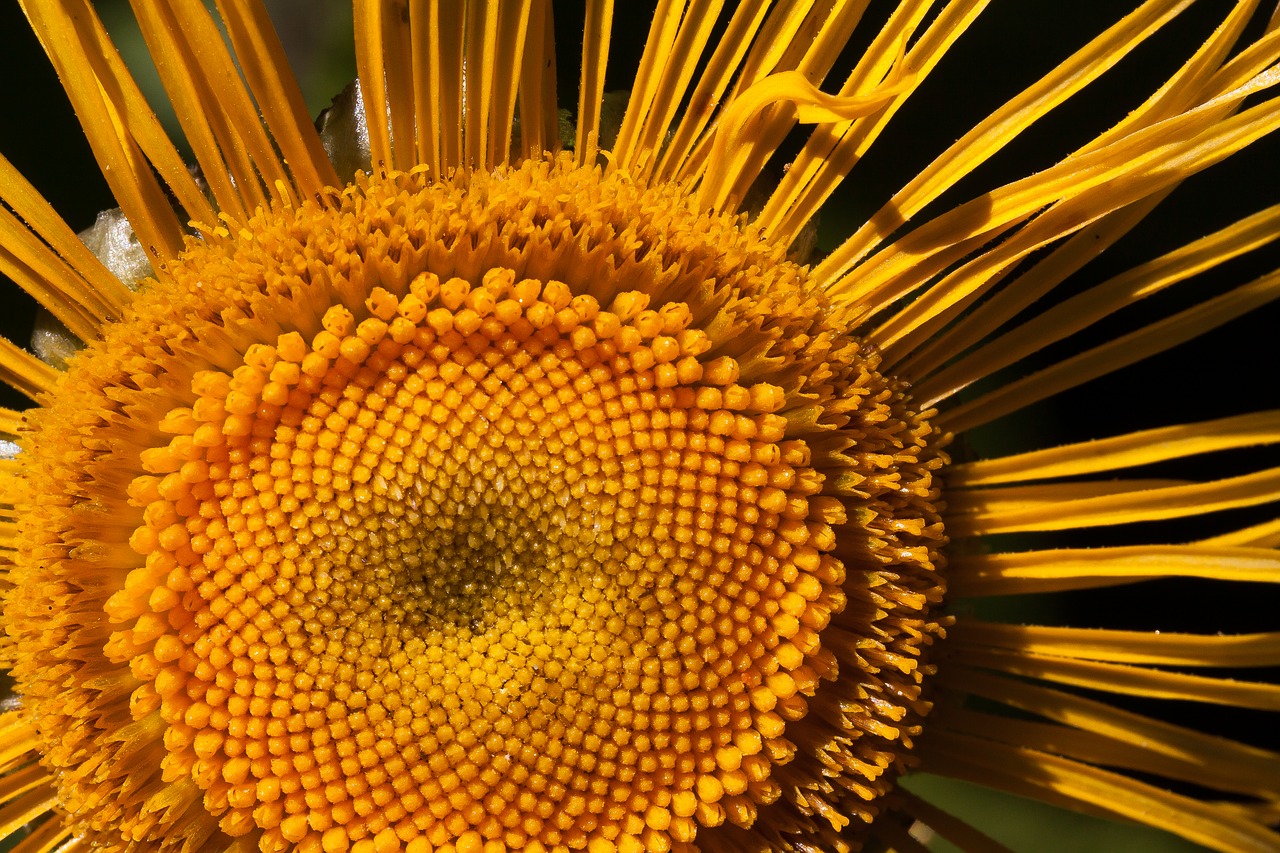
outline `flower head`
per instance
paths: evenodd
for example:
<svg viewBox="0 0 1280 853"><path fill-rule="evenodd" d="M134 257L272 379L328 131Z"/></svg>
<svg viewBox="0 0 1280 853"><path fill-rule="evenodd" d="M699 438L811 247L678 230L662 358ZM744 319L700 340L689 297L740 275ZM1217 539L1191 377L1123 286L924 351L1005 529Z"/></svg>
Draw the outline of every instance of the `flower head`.
<svg viewBox="0 0 1280 853"><path fill-rule="evenodd" d="M812 224L835 188L979 12L981 3L899 4L840 83L832 70L862 17L843 5L658 9L618 127L601 118L613 4L588 3L572 131L562 133L551 4L354 3L358 82L313 129L264 9L250 1L220 3L218 18L193 2L136 2L137 19L199 167L189 170L143 99L87 0L23 4L66 87L120 208L79 240L13 168L0 160L4 269L52 315L35 355L4 341L0 371L38 407L0 415L18 450L2 464L5 657L17 682L14 708L0 717L0 795L20 852L87 849L180 851L851 850L875 843L912 850L911 821L977 847L989 842L898 783L913 767L1161 827L1226 851L1275 846L1276 754L1110 706L1085 690L1275 709L1280 688L1161 668L1275 665L1280 635L1198 636L1003 623L967 614L966 598L1094 588L1161 577L1278 581L1275 522L1186 541L1067 548L1012 542L1004 534L1108 527L1255 506L1277 498L1274 470L1204 482L1113 478L1125 469L1280 439L1276 413L1240 415L988 459L950 458L967 431L1210 329L1280 296L1275 273L1009 382L984 379L1152 293L1275 239L1280 210L1269 208L1048 308L1028 310L1187 178L1280 125L1275 28L1244 41L1254 4L1240 3L1169 82L1119 124L1050 167L916 225L914 219L955 182L1177 15L1169 3L1147 2L959 140L839 245L809 261ZM779 175L771 162L800 130L799 151ZM1203 801L1161 786L1186 781L1218 793Z"/></svg>

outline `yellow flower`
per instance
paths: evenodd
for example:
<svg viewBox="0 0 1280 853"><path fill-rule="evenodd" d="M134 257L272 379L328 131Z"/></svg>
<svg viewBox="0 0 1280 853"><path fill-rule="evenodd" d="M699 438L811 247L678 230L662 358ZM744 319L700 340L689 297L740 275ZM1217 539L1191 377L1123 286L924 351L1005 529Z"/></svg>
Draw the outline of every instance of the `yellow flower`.
<svg viewBox="0 0 1280 853"><path fill-rule="evenodd" d="M929 205L1178 15L1183 3L1145 2L974 128L809 266L813 223L845 176L980 13L983 2L901 2L875 24L861 20L866 3L660 3L618 127L602 117L614 4L587 3L577 98L563 141L550 3L355 2L358 84L315 131L264 10L253 0L219 2L225 33L199 0L136 0L138 22L199 168L189 170L117 55L88 0L29 0L22 5L64 84L120 209L79 240L10 163L0 160L0 268L51 314L29 351L0 339L0 377L38 407L0 411L4 646L17 694L0 719L0 831L18 851L714 851L917 850L927 830L980 850L992 843L898 782L912 768L1164 829L1221 851L1280 847L1280 755L1110 705L1131 696L1277 710L1280 688L1214 672L1280 664L1280 634L1199 635L1020 624L976 615L984 601L1181 577L1223 582L1280 582L1277 522L1151 536L1140 523L1260 506L1280 496L1274 468L1199 481L1154 479L1131 469L1280 441L1280 415L1269 411L1111 435L1101 413L1088 442L973 460L964 448L970 431L1217 327L1280 296L1276 272L1008 380L1004 370L1147 296L1269 243L1280 233L1278 204L1066 298L1044 298L1135 225L1179 183L1280 126L1280 32L1243 1L1149 100L1054 165L932 216ZM1053 536L1135 524L1129 540ZM867 46L845 67L840 53L853 38Z"/></svg>

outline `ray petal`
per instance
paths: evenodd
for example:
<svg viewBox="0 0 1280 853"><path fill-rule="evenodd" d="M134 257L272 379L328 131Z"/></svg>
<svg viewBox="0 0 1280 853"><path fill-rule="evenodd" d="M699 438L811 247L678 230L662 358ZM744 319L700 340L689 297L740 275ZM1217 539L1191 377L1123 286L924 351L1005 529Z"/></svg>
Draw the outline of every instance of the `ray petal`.
<svg viewBox="0 0 1280 853"><path fill-rule="evenodd" d="M473 168L487 168L490 164L488 145L497 58L498 9L495 0L468 0L466 23L466 59L464 85L465 94L464 155L462 165Z"/></svg>
<svg viewBox="0 0 1280 853"><path fill-rule="evenodd" d="M865 153L894 115L986 6L987 0L960 0L948 4L907 52L904 63L911 75L911 85L874 113L866 117L818 128L784 175L756 221L760 227L784 243L790 243L802 227L811 220L856 163ZM892 19L877 37L876 43L893 44L910 24L913 29L916 23L903 14L901 23L895 26ZM857 90L869 77L873 64L867 63L867 68L856 68L841 93L848 94ZM908 9L904 4L895 14L895 18ZM876 56L874 45L867 58Z"/></svg>
<svg viewBox="0 0 1280 853"><path fill-rule="evenodd" d="M94 295L73 269L47 247L11 213L0 206L0 271L30 295L81 340L91 340L97 337L105 317L95 315L95 308L106 307L85 305L85 297Z"/></svg>
<svg viewBox="0 0 1280 853"><path fill-rule="evenodd" d="M23 416L21 412L5 407L0 407L0 434L9 438L15 437L21 427L23 420Z"/></svg>
<svg viewBox="0 0 1280 853"><path fill-rule="evenodd" d="M24 0L22 6L62 81L106 180L154 266L178 254L182 245L182 227L142 151L127 130L127 123L120 106L111 102L87 53L96 42L88 33L95 27L96 17L82 0L65 0L53 3L34 3Z"/></svg>
<svg viewBox="0 0 1280 853"><path fill-rule="evenodd" d="M1272 798L1279 796L1280 779L1274 772L1276 753L1217 736L1185 728L1118 708L1113 705L1034 683L1005 677L959 665L940 675L948 687L1051 720L1063 726L1099 736L1114 744L1128 744L1176 763L1166 766L1186 768L1170 778L1199 774L1199 784L1221 790Z"/></svg>
<svg viewBox="0 0 1280 853"><path fill-rule="evenodd" d="M1112 814L1172 832L1195 842L1225 853L1267 853L1274 850L1275 835L1262 825L1241 823L1209 804L1164 791L1129 778L1068 759L1035 750L1014 747L970 735L941 732L926 745L934 772L994 787L1016 794L1076 809L1083 803Z"/></svg>
<svg viewBox="0 0 1280 853"><path fill-rule="evenodd" d="M1144 298L1234 258L1269 244L1280 236L1280 205L1276 205L1117 276L1032 318L919 383L917 392L927 405L933 405L976 381L997 371L1038 350L1063 339L1109 315Z"/></svg>
<svg viewBox="0 0 1280 853"><path fill-rule="evenodd" d="M1197 702L1280 712L1280 685L1216 678L1099 661L1091 661L997 649L966 649L965 664L1020 676L1118 694Z"/></svg>
<svg viewBox="0 0 1280 853"><path fill-rule="evenodd" d="M838 121L871 114L910 85L908 81L890 78L867 94L844 97L830 95L813 86L798 70L774 74L754 85L736 99L720 118L710 156L710 164L699 188L703 206L722 210L742 200L733 197L734 187L741 184L735 176L747 171L751 149L742 142L759 134L758 120L766 119L773 108L784 104L795 110L798 121L806 124Z"/></svg>
<svg viewBox="0 0 1280 853"><path fill-rule="evenodd" d="M833 3L818 4L807 11L794 37L769 46L758 54L749 53L746 64L725 102L731 107L750 90L763 86L767 90L769 77L790 72L803 79L802 89L817 91L868 7L868 0L837 0ZM684 174L703 177L700 192L707 197L719 197L727 200L729 209L738 209L787 135L801 119L787 96L774 99L780 102L759 104L763 109L752 108L752 133L740 136L736 147L734 168L727 170L714 158L714 150L724 135L717 126L703 136L688 159ZM914 77L903 71L902 52L905 38L894 46L898 81L878 87L885 101L910 87ZM811 118L804 123L833 122L868 112L861 109L850 114ZM720 176L717 182L709 181L704 174L715 169ZM717 125L725 118L716 116Z"/></svg>
<svg viewBox="0 0 1280 853"><path fill-rule="evenodd" d="M357 66L368 129L372 164L377 169L394 169L398 162L392 147L393 137L404 139L405 133L395 134L394 122L403 115L391 109L388 96L389 86L385 64L386 52L383 17L398 18L393 8L387 15L389 3L382 0L354 0L354 24ZM394 63L395 68L407 67L405 63ZM400 46L397 40L392 46L398 50Z"/></svg>
<svg viewBox="0 0 1280 853"><path fill-rule="evenodd" d="M610 40L612 30L613 0L588 0L583 31L583 43L579 87L579 96L575 137L575 160L584 164L594 162L599 144L601 110Z"/></svg>
<svg viewBox="0 0 1280 853"><path fill-rule="evenodd" d="M1100 493L1075 496L1071 487L1043 486L1038 487L977 489L958 493L954 500L953 514L947 520L947 533L955 537L1037 530L1061 530L1177 518L1260 504L1280 500L1280 467L1203 483L1161 485L1132 481L1134 488L1127 488L1127 481L1111 481L1093 485Z"/></svg>
<svg viewBox="0 0 1280 853"><path fill-rule="evenodd" d="M636 149L648 152L647 160L639 165L641 174L650 174L658 164L654 155L661 150L664 137L668 135L670 127L686 95L687 89L723 7L723 0L692 0L675 35L673 44L661 71L653 97L653 107L647 112L637 133Z"/></svg>
<svg viewBox="0 0 1280 853"><path fill-rule="evenodd" d="M0 337L0 381L4 382L33 400L37 399L41 394L52 391L58 380L60 372L5 338Z"/></svg>
<svg viewBox="0 0 1280 853"><path fill-rule="evenodd" d="M533 158L541 157L544 152L556 151L560 148L559 123L556 95L556 71L553 10L549 0L539 0L530 6L530 30L519 82L520 155Z"/></svg>
<svg viewBox="0 0 1280 853"><path fill-rule="evenodd" d="M682 167L694 143L712 118L714 111L747 53L769 10L769 4L763 0L752 0L748 2L739 3L726 27L725 32L714 49L706 68L699 74L697 83L671 137L663 147L660 161L655 170L656 176L671 177Z"/></svg>
<svg viewBox="0 0 1280 853"><path fill-rule="evenodd" d="M922 226L868 259L857 273L832 284L829 291L856 307L861 318L873 317L973 251L982 236L991 239L1054 204L1017 243L969 262L981 268L1006 266L1022 255L1129 203L1173 185L1186 176L1221 161L1280 126L1280 97L1224 119L1244 99L1280 82L1280 68L1256 76L1246 84L1186 112L1138 130L1109 145L1067 159L1054 166L961 205ZM925 323L939 309L919 298L887 328L877 330L874 340L888 344L903 332L897 326ZM965 290L934 288L929 297L943 306L954 305L971 289L986 284L980 276L964 275Z"/></svg>
<svg viewBox="0 0 1280 853"><path fill-rule="evenodd" d="M998 458L957 464L948 471L948 485L960 488L1100 473L1228 449L1266 445L1280 442L1280 409L1190 424L1141 431L1119 436Z"/></svg>
<svg viewBox="0 0 1280 853"><path fill-rule="evenodd" d="M47 202L7 159L0 155L0 199L23 224L19 224L5 211L0 224L0 234L6 247L21 244L28 241L23 232L34 234L56 257L57 263L50 257L41 272L42 279L59 294L61 299L72 301L98 323L118 318L129 297L129 292L85 246Z"/></svg>
<svg viewBox="0 0 1280 853"><path fill-rule="evenodd" d="M632 90L612 151L613 156L625 166L634 166L636 157L643 152L638 145L640 130L655 102L662 75L678 34L686 4L677 0L659 0L640 61L632 82Z"/></svg>
<svg viewBox="0 0 1280 853"><path fill-rule="evenodd" d="M944 410L939 419L949 429L960 431L969 429L1100 376L1104 375L1185 342L1280 297L1280 271L1276 271L1227 293L1060 362L954 408Z"/></svg>
<svg viewBox="0 0 1280 853"><path fill-rule="evenodd" d="M265 9L259 0L219 0L218 9L229 33L239 66L243 71L252 93L302 197L310 198L326 186L338 186L338 178L310 118L297 81L290 72L284 49Z"/></svg>
<svg viewBox="0 0 1280 853"><path fill-rule="evenodd" d="M1280 633L1260 633L1233 635L1210 635L1094 629L1083 629L997 623L974 619L960 620L950 631L948 639L961 646L977 646L1088 660L1169 666L1206 666L1227 668L1267 666L1280 664Z"/></svg>
<svg viewBox="0 0 1280 853"><path fill-rule="evenodd" d="M923 341L901 365L903 371L917 377L928 377L944 362L978 343L1118 240L1168 196L1171 187L1110 214L1063 243L1053 253L965 315L963 323L957 323ZM1112 128L1089 142L1081 151L1091 150L1120 137L1130 128L1164 118L1210 97L1232 90L1265 69L1274 56L1274 49L1263 49L1263 43L1274 40L1274 33L1252 46L1222 69L1218 67L1238 41L1257 6L1256 2L1239 2L1205 45L1156 93ZM1251 53L1258 55L1258 61L1249 61Z"/></svg>
<svg viewBox="0 0 1280 853"><path fill-rule="evenodd" d="M1261 779L1242 780L1235 774L1243 769L1228 763L1225 756L1204 752L1188 755L1167 755L1148 748L1140 741L1110 738L1095 733L1057 725L1014 719L1007 716L967 710L958 710L947 717L946 727L950 730L985 738L1012 746L1034 749L1091 765L1125 770L1237 793L1274 798L1278 796L1274 774L1264 774ZM1266 765L1273 768L1280 755L1270 754L1265 757ZM1216 765L1216 770L1204 767L1209 763Z"/></svg>
<svg viewBox="0 0 1280 853"><path fill-rule="evenodd" d="M1155 545L958 555L949 563L949 593L958 597L1046 592L1097 587L1169 577L1192 577L1219 580L1270 583L1280 582L1280 554L1271 548L1222 545L1198 544L1194 545Z"/></svg>
<svg viewBox="0 0 1280 853"><path fill-rule="evenodd" d="M68 852L69 848L60 846L74 833L74 828L66 823L55 818L43 822L31 829L30 834L17 843L12 849L12 853L51 853L55 850Z"/></svg>
<svg viewBox="0 0 1280 853"><path fill-rule="evenodd" d="M40 785L17 795L0 808L0 837L10 837L19 829L53 811L57 800L57 794L46 771L37 765L33 765L31 775L40 777ZM3 787L31 771L20 771L0 779L0 787Z"/></svg>
<svg viewBox="0 0 1280 853"><path fill-rule="evenodd" d="M442 105L443 71L441 67L442 57L440 47L440 4L438 0L419 0L410 7L410 51L415 58L410 67L413 89L413 120L416 162L425 166L431 176L440 176L443 170L442 149L444 124L439 118Z"/></svg>
<svg viewBox="0 0 1280 853"><path fill-rule="evenodd" d="M898 368L906 375L919 376L921 385L943 384L934 375L951 369L941 367L984 339L1047 294L1119 241L1176 189L1176 185L1106 214L1059 243L1048 255L1020 274L1005 286L996 288L982 301L964 314L962 322L956 322L924 341L901 361ZM993 277L992 286L996 285L1014 270L1006 269Z"/></svg>
<svg viewBox="0 0 1280 853"><path fill-rule="evenodd" d="M1042 116L1085 87L1188 5L1184 2L1174 4L1150 0L1064 61L1038 82L984 120L941 155L814 270L815 280L833 285L880 241L962 177L987 159Z"/></svg>
<svg viewBox="0 0 1280 853"><path fill-rule="evenodd" d="M1201 540L1198 544L1208 546L1236 546L1270 548L1280 547L1280 518L1269 521Z"/></svg>
<svg viewBox="0 0 1280 853"><path fill-rule="evenodd" d="M270 199L287 198L295 203L299 200L291 180L213 16L199 0L131 0L138 23L185 133L210 136L220 156L215 155L207 146L196 151L206 175L221 169L229 171L245 207L250 210Z"/></svg>

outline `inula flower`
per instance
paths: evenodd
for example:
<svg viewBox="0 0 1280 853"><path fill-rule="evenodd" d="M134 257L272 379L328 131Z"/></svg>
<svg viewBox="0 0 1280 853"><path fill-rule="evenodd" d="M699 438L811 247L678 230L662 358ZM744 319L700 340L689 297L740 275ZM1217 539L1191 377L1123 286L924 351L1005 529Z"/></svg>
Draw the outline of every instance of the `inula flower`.
<svg viewBox="0 0 1280 853"><path fill-rule="evenodd" d="M1175 73L1113 127L1044 169L938 213L932 202L1173 20L1187 3L1146 1L964 135L865 220L815 252L815 221L841 183L982 10L980 1L876 3L659 2L625 97L604 94L612 34L637 22L608 0L587 3L581 39L557 40L550 3L356 0L357 81L314 126L263 7L253 0L135 0L133 10L195 162L179 155L86 0L24 0L23 7L63 83L119 207L79 239L15 168L0 160L0 268L45 309L34 341L0 341L0 376L36 407L0 411L4 657L16 685L0 721L0 833L18 853L58 851L780 851L919 850L928 831L977 850L994 844L899 781L915 767L1084 811L1149 824L1218 850L1280 850L1280 765L1272 752L1162 720L1159 698L1276 711L1280 689L1241 672L1280 663L1280 633L1194 635L1028 623L1016 600L1180 576L1227 584L1280 582L1280 523L1237 515L1224 527L1140 525L1262 505L1280 496L1275 468L1197 480L1153 478L1149 465L1280 441L1277 412L1219 417L1189 401L1184 423L1120 435L1101 405L1088 442L974 460L967 432L1203 333L1280 297L1276 271L1030 368L1021 361L1152 294L1276 240L1280 205L1264 209L1093 286L1077 286L1077 270L1132 228L1180 183L1280 126L1280 22L1240 1ZM577 102L556 101L566 64L578 71ZM972 602L1012 597L1004 622Z"/></svg>

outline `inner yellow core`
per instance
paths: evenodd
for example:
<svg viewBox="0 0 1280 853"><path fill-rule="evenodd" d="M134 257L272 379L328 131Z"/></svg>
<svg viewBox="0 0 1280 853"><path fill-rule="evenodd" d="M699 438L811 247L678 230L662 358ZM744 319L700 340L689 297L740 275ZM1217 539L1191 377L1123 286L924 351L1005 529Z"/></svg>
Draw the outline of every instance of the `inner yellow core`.
<svg viewBox="0 0 1280 853"><path fill-rule="evenodd" d="M803 665L818 639L801 621L831 572L832 529L809 506L821 483L801 442L786 442L782 389L765 383L740 386L734 359L698 360L711 346L681 302L650 311L645 294L624 291L604 311L594 298L495 268L477 286L420 273L401 299L378 287L361 322L344 306L331 307L309 347L295 331L252 349L234 373L201 372L193 379L194 405L172 410L162 424L174 440L143 455L146 471L128 490L146 516L130 543L146 560L107 606L113 620L138 619L108 650L155 686L169 731L166 773L195 776L225 831L236 836L255 825L290 843L318 837L326 851L372 836L378 850L422 838L436 846L471 835L578 847L593 835L637 851L693 838L696 824L750 823L755 803L775 800L764 750L784 731L774 706L815 688L818 676Z"/></svg>

